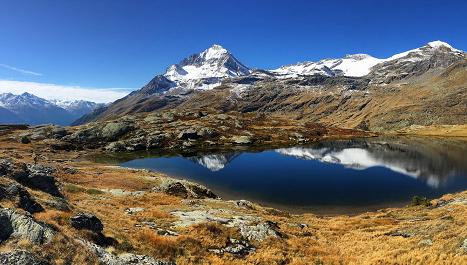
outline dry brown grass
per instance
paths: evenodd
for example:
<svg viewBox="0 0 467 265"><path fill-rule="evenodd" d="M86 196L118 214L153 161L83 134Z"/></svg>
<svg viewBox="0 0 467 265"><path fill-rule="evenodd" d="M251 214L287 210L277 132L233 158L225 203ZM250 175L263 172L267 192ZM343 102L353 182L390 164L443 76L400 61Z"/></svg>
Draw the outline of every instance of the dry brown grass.
<svg viewBox="0 0 467 265"><path fill-rule="evenodd" d="M172 258L177 256L181 254L182 250L177 243L177 239L169 238L160 236L153 231L149 229L144 229L138 233L135 237L138 243L134 243L135 245L138 244L141 251L155 257L167 259L165 258Z"/></svg>

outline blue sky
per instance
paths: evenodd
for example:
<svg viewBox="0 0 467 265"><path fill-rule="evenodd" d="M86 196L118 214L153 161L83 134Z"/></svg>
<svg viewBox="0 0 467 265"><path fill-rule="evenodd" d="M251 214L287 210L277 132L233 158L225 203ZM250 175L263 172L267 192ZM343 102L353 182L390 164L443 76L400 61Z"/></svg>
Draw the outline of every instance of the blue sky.
<svg viewBox="0 0 467 265"><path fill-rule="evenodd" d="M432 40L442 40L461 50L467 50L467 1L397 1L268 1L264 0L248 1L213 1L209 0L187 1L173 0L169 1L75 0L60 1L52 0L1 0L0 8L0 80L24 81L90 88L139 88L156 74L161 73L170 65L179 61L190 54L201 51L214 43L220 44L229 50L241 61L249 67L270 69L300 61L337 57L353 53L366 53L383 58L399 52L418 47Z"/></svg>

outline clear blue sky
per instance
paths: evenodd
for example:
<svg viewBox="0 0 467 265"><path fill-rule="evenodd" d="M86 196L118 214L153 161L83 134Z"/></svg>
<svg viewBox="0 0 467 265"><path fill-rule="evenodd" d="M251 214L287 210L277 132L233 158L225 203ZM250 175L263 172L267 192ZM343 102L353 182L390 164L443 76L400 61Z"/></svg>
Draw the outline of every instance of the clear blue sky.
<svg viewBox="0 0 467 265"><path fill-rule="evenodd" d="M201 51L214 43L220 44L229 50L247 66L268 69L295 62L341 56L352 53L367 53L377 57L387 57L395 53L418 47L432 40L444 40L459 49L467 50L467 0L453 1L369 1L268 1L264 0L236 1L207 0L189 1L172 0L168 1L74 0L59 1L55 0L1 0L0 6L0 79L4 79L103 88L114 87L139 88L155 75L164 71L166 67L193 53ZM27 70L34 73L11 69L11 67Z"/></svg>

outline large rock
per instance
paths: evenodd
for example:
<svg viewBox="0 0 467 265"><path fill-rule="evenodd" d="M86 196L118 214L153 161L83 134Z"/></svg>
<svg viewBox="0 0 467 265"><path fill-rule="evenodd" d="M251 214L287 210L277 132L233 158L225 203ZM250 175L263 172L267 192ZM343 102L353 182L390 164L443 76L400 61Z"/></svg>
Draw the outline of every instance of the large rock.
<svg viewBox="0 0 467 265"><path fill-rule="evenodd" d="M16 175L15 179L21 184L30 188L39 190L45 192L54 196L63 197L59 190L54 177L50 174L54 172L55 169L41 165L27 164L27 174Z"/></svg>
<svg viewBox="0 0 467 265"><path fill-rule="evenodd" d="M166 140L170 138L170 135L160 133L162 134L156 134L150 135L146 137L146 148L149 149L153 149L163 147Z"/></svg>
<svg viewBox="0 0 467 265"><path fill-rule="evenodd" d="M132 125L126 122L111 122L109 123L108 123L102 128L101 135L104 139L109 140L115 140L124 135L133 129Z"/></svg>
<svg viewBox="0 0 467 265"><path fill-rule="evenodd" d="M243 257L249 254L250 253L255 251L255 248L250 245L247 241L243 240L239 240L231 238L229 238L229 241L226 247L218 249L209 249L209 251L214 253L219 254L229 253L236 256Z"/></svg>
<svg viewBox="0 0 467 265"><path fill-rule="evenodd" d="M9 159L0 159L0 176L4 176L10 173L11 173L13 165L12 166L12 161Z"/></svg>
<svg viewBox="0 0 467 265"><path fill-rule="evenodd" d="M31 130L27 132L20 135L20 137L27 137L33 140L40 140L53 138L58 139L60 139L69 134L69 133L66 128L59 126L51 125L48 125L44 126L40 126L32 128Z"/></svg>
<svg viewBox="0 0 467 265"><path fill-rule="evenodd" d="M253 140L250 136L233 136L232 138L231 136L231 141L236 144L250 144L254 141Z"/></svg>
<svg viewBox="0 0 467 265"><path fill-rule="evenodd" d="M35 213L43 211L44 209L40 204L36 202L34 198L29 194L29 192L20 185L16 184L11 184L7 186L0 185L0 199L5 198L15 202L19 208L21 208L30 213Z"/></svg>
<svg viewBox="0 0 467 265"><path fill-rule="evenodd" d="M71 217L70 221L72 226L73 227L77 229L83 229L92 231L96 233L100 233L103 229L103 225L101 221L95 215L87 213L81 213Z"/></svg>
<svg viewBox="0 0 467 265"><path fill-rule="evenodd" d="M112 142L108 144L105 148L106 151L113 152L121 152L126 151L125 141L116 141L116 142Z"/></svg>
<svg viewBox="0 0 467 265"><path fill-rule="evenodd" d="M269 237L273 237L276 238L281 236L282 235L278 232L279 228L276 224L272 222L266 221L267 222L256 224L258 225L240 224L239 226L240 230L240 234L245 238L251 241L253 240L256 241L261 241Z"/></svg>
<svg viewBox="0 0 467 265"><path fill-rule="evenodd" d="M188 129L179 133L177 137L180 141L181 140L198 139L199 138L202 136L198 135L197 131L193 129Z"/></svg>
<svg viewBox="0 0 467 265"><path fill-rule="evenodd" d="M28 251L18 249L13 251L9 252L0 253L0 264L9 265L49 265L50 263L38 257L32 253Z"/></svg>
<svg viewBox="0 0 467 265"><path fill-rule="evenodd" d="M0 209L0 242L4 241L12 237L17 237L26 239L33 243L38 244L47 243L51 241L55 233L50 227L45 224L35 221L32 216L20 214L15 211L11 209Z"/></svg>
<svg viewBox="0 0 467 265"><path fill-rule="evenodd" d="M212 191L201 185L182 180L166 179L162 183L159 187L154 188L154 191L160 191L166 193L170 195L176 196L184 198L195 198L199 199L206 198L218 198L218 196L212 192Z"/></svg>
<svg viewBox="0 0 467 265"><path fill-rule="evenodd" d="M9 177L15 180L24 186L28 187L32 189L36 189L50 194L54 196L62 197L54 178L51 174L55 171L53 168L37 164L14 163L10 161L6 160L0 162L0 176L4 175Z"/></svg>
<svg viewBox="0 0 467 265"><path fill-rule="evenodd" d="M79 241L91 251L96 254L101 264L108 265L129 265L133 264L142 265L175 265L175 263L170 261L157 260L153 258L148 256L140 255L129 253L122 254L118 256L108 252L103 248L95 244L85 241Z"/></svg>

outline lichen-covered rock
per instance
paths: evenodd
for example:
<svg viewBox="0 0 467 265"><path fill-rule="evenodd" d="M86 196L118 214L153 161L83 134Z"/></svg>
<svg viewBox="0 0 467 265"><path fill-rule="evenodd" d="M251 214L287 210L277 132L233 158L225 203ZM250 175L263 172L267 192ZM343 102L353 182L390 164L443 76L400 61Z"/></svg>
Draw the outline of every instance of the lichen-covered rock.
<svg viewBox="0 0 467 265"><path fill-rule="evenodd" d="M16 180L23 185L30 188L39 190L50 194L54 196L63 197L59 190L54 177L50 174L54 172L53 168L41 165L27 164L27 170L26 174L22 174L14 176L15 180Z"/></svg>
<svg viewBox="0 0 467 265"><path fill-rule="evenodd" d="M240 224L239 226L240 230L240 234L245 238L251 241L253 240L257 241L261 241L269 237L274 237L276 238L281 236L282 235L278 232L279 228L276 224L272 222L266 221L267 222L257 224L257 225Z"/></svg>
<svg viewBox="0 0 467 265"><path fill-rule="evenodd" d="M17 237L26 239L33 243L38 244L47 243L51 241L55 233L50 227L45 224L35 221L32 216L22 214L18 213L14 210L10 209L0 209L0 242L8 239L11 237Z"/></svg>
<svg viewBox="0 0 467 265"><path fill-rule="evenodd" d="M108 252L103 248L95 244L85 241L80 241L81 243L94 253L95 253L99 260L101 264L108 265L129 265L133 264L138 265L175 265L175 262L159 260L157 260L151 257L147 256L130 253L125 253L118 256Z"/></svg>
<svg viewBox="0 0 467 265"><path fill-rule="evenodd" d="M133 129L132 125L126 122L111 122L109 123L108 123L102 128L101 135L104 139L109 140L115 140L124 135Z"/></svg>
<svg viewBox="0 0 467 265"><path fill-rule="evenodd" d="M154 191L158 191L166 193L170 195L176 196L184 198L195 198L199 199L204 198L217 198L219 197L209 189L201 185L182 180L166 179L158 187L154 188Z"/></svg>
<svg viewBox="0 0 467 265"><path fill-rule="evenodd" d="M4 176L8 174L12 171L12 161L9 159L0 159L0 176Z"/></svg>
<svg viewBox="0 0 467 265"><path fill-rule="evenodd" d="M253 141L251 137L249 136L234 136L232 137L231 138L231 142L235 143L236 144L251 144Z"/></svg>
<svg viewBox="0 0 467 265"><path fill-rule="evenodd" d="M0 264L9 265L49 265L50 263L38 257L32 253L28 251L18 249L13 251L0 253Z"/></svg>
<svg viewBox="0 0 467 265"><path fill-rule="evenodd" d="M164 146L164 142L170 137L168 134L162 133L160 134L156 134L150 135L147 137L146 138L146 148L148 149L152 149L159 148Z"/></svg>
<svg viewBox="0 0 467 265"><path fill-rule="evenodd" d="M117 142L112 142L108 144L105 148L106 151L113 152L121 152L126 151L126 147L124 142L122 141L115 141Z"/></svg>
<svg viewBox="0 0 467 265"><path fill-rule="evenodd" d="M239 240L231 238L229 238L229 241L226 247L218 249L209 249L209 251L217 254L221 254L228 253L238 256L243 257L249 254L250 253L255 251L255 248L250 245L247 241L243 240Z"/></svg>
<svg viewBox="0 0 467 265"><path fill-rule="evenodd" d="M34 164L14 163L8 160L4 160L0 162L0 176L6 176L11 178L15 180L24 186L28 187L32 189L36 189L50 194L54 196L63 197L59 190L54 177L51 175L55 170L54 168L38 164Z"/></svg>
<svg viewBox="0 0 467 265"><path fill-rule="evenodd" d="M58 197L54 197L51 199L46 201L45 204L60 211L62 211L66 212L71 211L70 206L67 200L63 198Z"/></svg>
<svg viewBox="0 0 467 265"><path fill-rule="evenodd" d="M21 208L26 211L30 213L35 213L43 211L44 209L29 193L28 191L18 184L11 184L7 186L0 185L0 199L5 198L15 202L19 208Z"/></svg>
<svg viewBox="0 0 467 265"><path fill-rule="evenodd" d="M76 215L72 217L71 216L70 222L72 226L73 227L77 229L83 229L92 231L96 233L100 233L103 229L103 225L99 218L92 214L86 213L80 213Z"/></svg>
<svg viewBox="0 0 467 265"><path fill-rule="evenodd" d="M178 134L177 139L182 140L197 139L201 137L202 136L198 135L197 131L193 129L188 129L183 131Z"/></svg>

